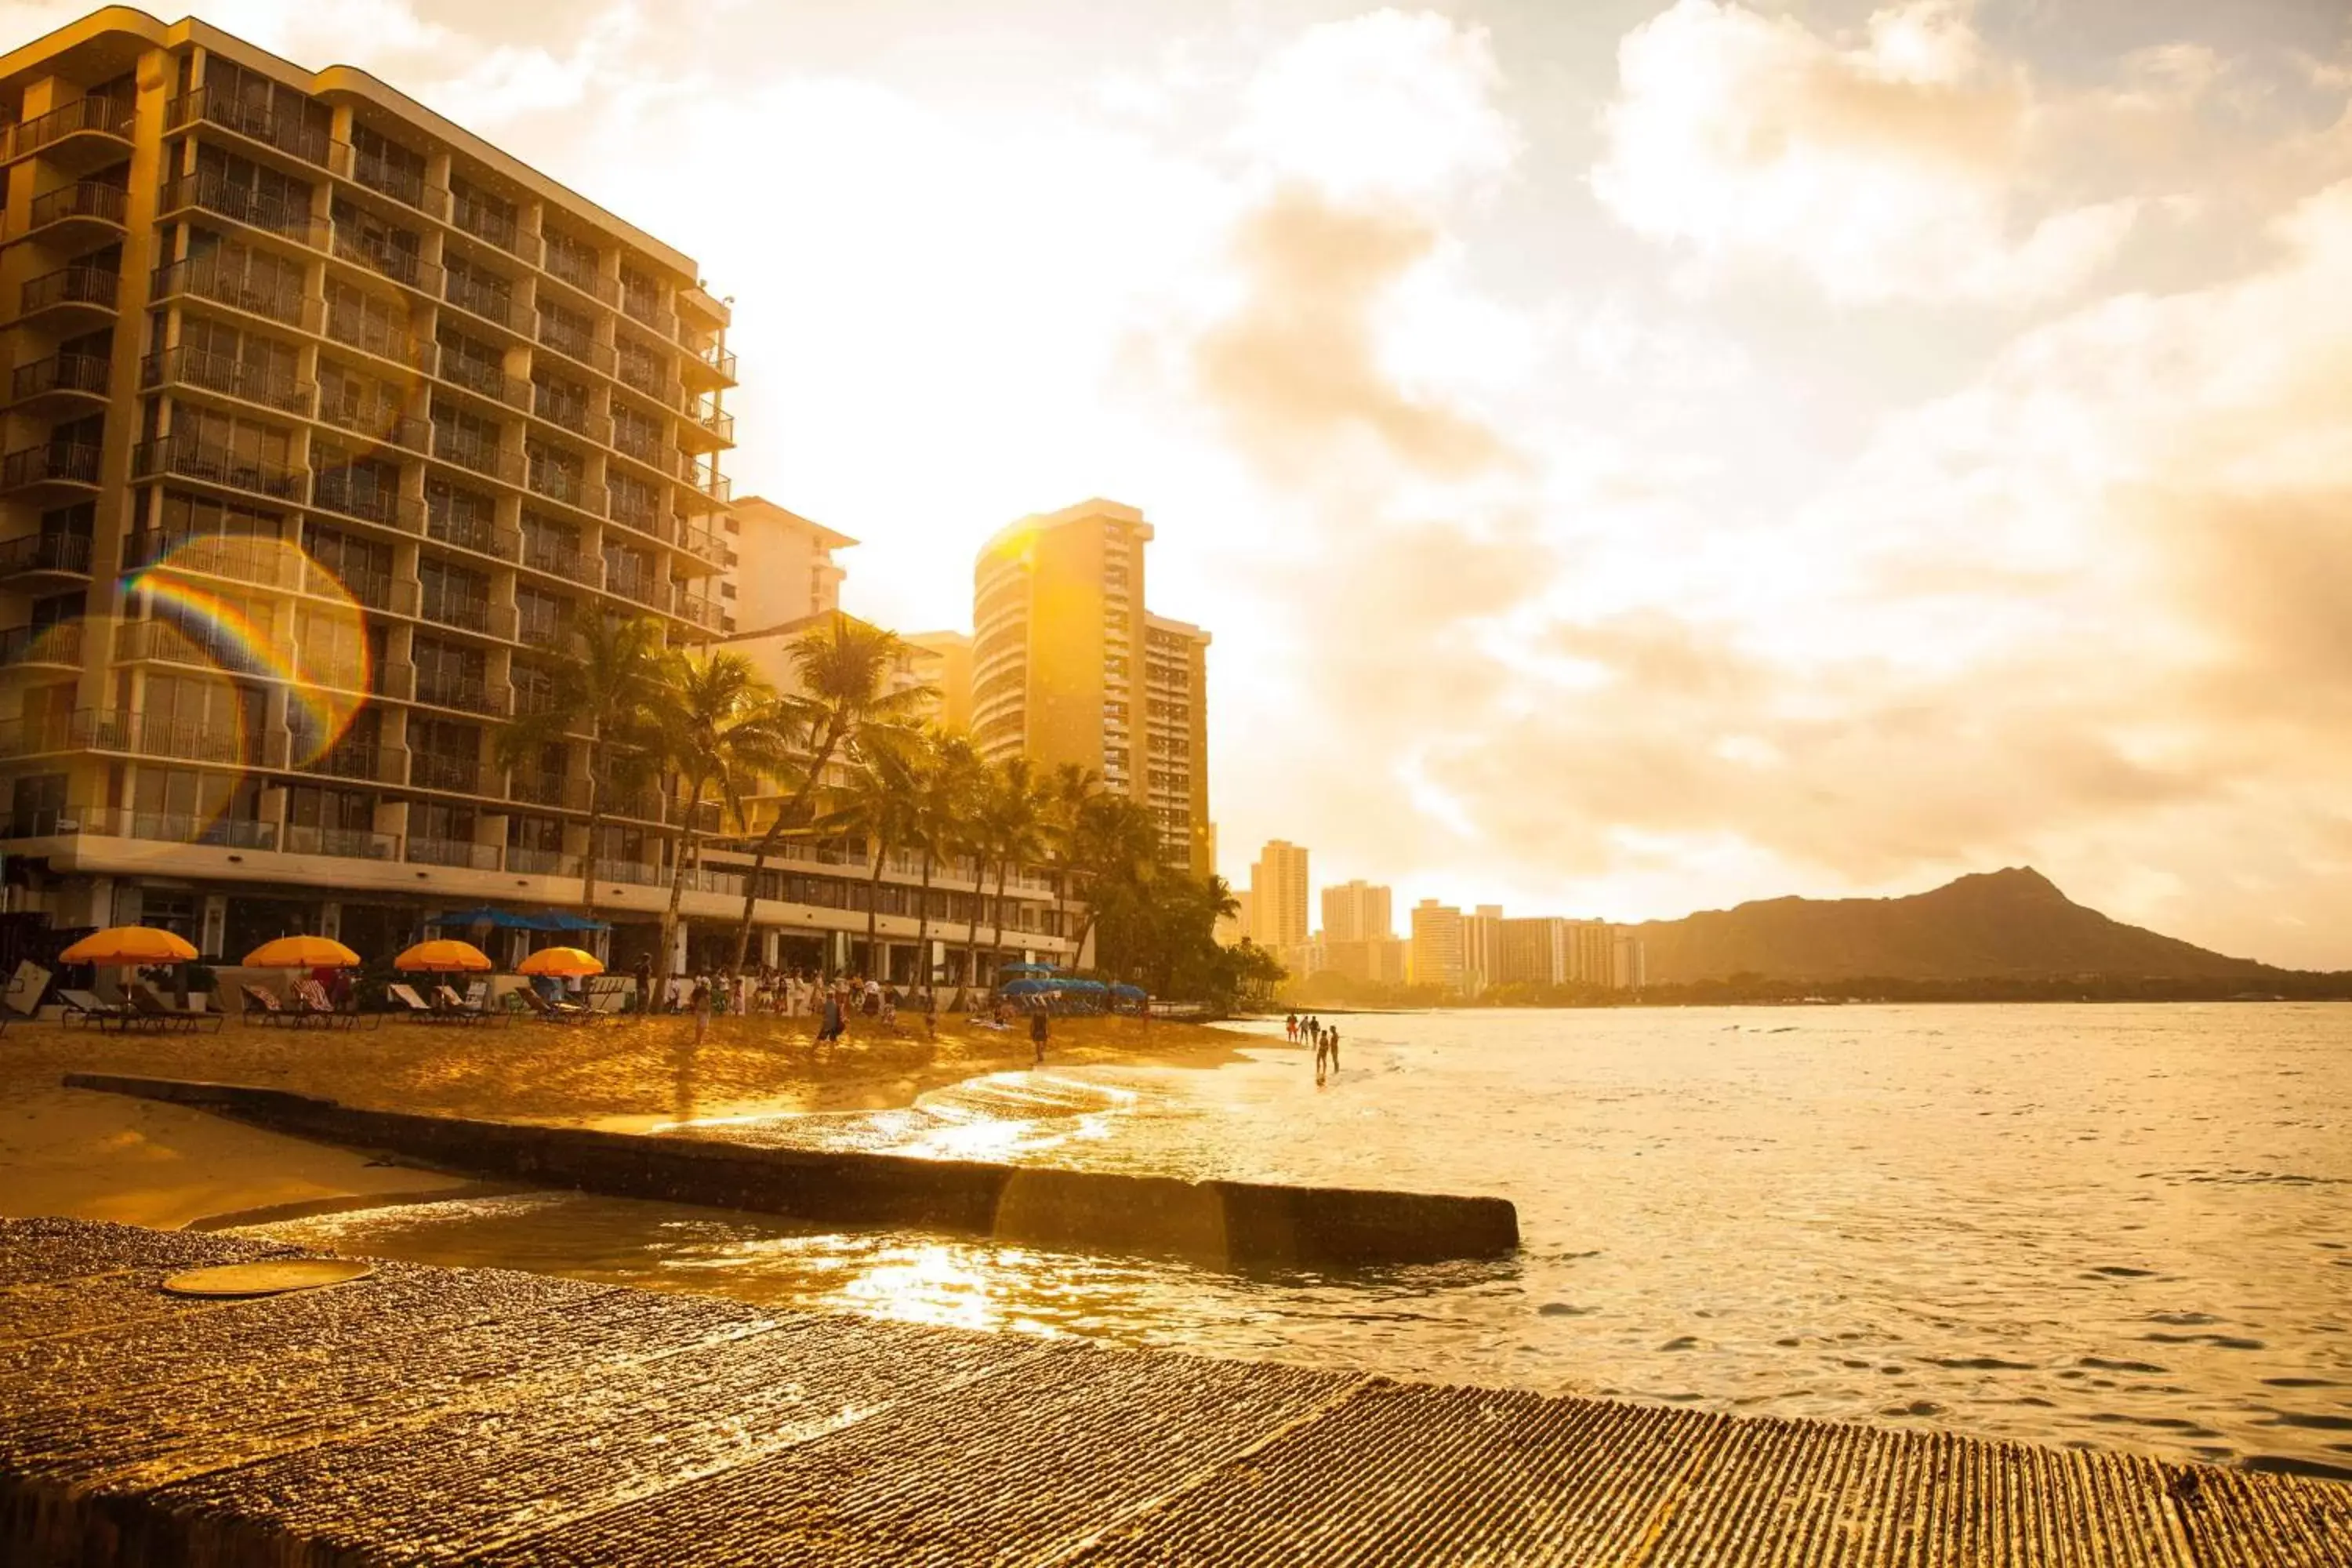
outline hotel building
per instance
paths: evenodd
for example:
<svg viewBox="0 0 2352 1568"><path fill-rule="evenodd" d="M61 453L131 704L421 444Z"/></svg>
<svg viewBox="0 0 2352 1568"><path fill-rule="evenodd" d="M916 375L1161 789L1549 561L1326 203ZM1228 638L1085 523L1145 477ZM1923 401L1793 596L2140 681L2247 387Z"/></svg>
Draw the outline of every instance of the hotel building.
<svg viewBox="0 0 2352 1568"><path fill-rule="evenodd" d="M1145 606L1145 548L1154 534L1139 510L1097 499L1009 524L984 545L975 563L971 722L975 743L989 761L1025 755L1043 772L1070 763L1097 772L1106 787L1149 807L1158 823L1166 863L1203 874L1212 869L1206 735L1208 632L1151 613Z"/></svg>
<svg viewBox="0 0 2352 1568"><path fill-rule="evenodd" d="M501 721L541 702L583 616L650 615L681 645L725 634L737 527L720 460L734 440L728 312L688 258L358 69L305 70L207 26L110 7L0 58L0 163L7 175L0 291L5 433L0 479L0 761L10 905L65 930L131 921L179 929L211 957L290 929L324 932L378 954L452 905L581 906L589 732L502 768L493 744ZM683 825L678 808L652 792L617 804L603 826L594 904L617 938L647 941ZM766 874L757 911L770 953L787 931L804 958L864 929L863 875L810 845ZM714 927L740 912L744 869L717 853L691 870L686 913ZM1055 947L1034 925L1051 889L1022 877L1021 949Z"/></svg>
<svg viewBox="0 0 2352 1568"><path fill-rule="evenodd" d="M1434 986L1446 993L1465 992L1465 919L1461 910L1426 898L1411 910L1410 981L1416 985Z"/></svg>
<svg viewBox="0 0 2352 1568"><path fill-rule="evenodd" d="M1249 885L1253 941L1280 956L1307 944L1309 935L1309 870L1307 848L1281 840L1267 841L1251 869Z"/></svg>

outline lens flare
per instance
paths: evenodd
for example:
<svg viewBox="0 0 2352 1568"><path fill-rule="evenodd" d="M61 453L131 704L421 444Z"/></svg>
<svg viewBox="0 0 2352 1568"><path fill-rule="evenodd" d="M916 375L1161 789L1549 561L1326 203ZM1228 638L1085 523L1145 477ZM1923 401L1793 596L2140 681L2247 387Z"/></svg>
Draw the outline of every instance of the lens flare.
<svg viewBox="0 0 2352 1568"><path fill-rule="evenodd" d="M309 766L334 746L366 704L372 672L365 612L338 578L297 546L274 538L199 534L131 574L125 585L150 615L127 634L146 643L152 657L285 687L288 753L293 766ZM290 614L281 596L294 593Z"/></svg>

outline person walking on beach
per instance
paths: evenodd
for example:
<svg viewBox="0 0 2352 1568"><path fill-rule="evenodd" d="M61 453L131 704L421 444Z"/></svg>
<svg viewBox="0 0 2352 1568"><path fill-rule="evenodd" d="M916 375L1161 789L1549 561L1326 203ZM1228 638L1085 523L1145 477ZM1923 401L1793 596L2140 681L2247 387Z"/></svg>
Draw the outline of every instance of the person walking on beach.
<svg viewBox="0 0 2352 1568"><path fill-rule="evenodd" d="M1047 1013L1041 1008L1033 1016L1031 1034L1034 1053L1034 1065L1043 1066L1046 1047L1049 1037L1049 1024Z"/></svg>
<svg viewBox="0 0 2352 1568"><path fill-rule="evenodd" d="M713 988L708 978L698 976L694 983L689 1000L694 1020L694 1041L698 1047L704 1042L712 1010Z"/></svg>
<svg viewBox="0 0 2352 1568"><path fill-rule="evenodd" d="M824 1001L821 1024L815 1038L816 1044L821 1046L840 1039L845 1031L845 1022L840 997L837 993L829 993Z"/></svg>
<svg viewBox="0 0 2352 1568"><path fill-rule="evenodd" d="M1318 1026L1310 1020L1307 1026L1307 1032L1315 1046L1315 1056L1314 1059L1316 1080L1318 1088L1325 1084L1327 1078L1327 1047L1325 1037Z"/></svg>
<svg viewBox="0 0 2352 1568"><path fill-rule="evenodd" d="M1286 1039L1295 1045L1299 1040L1300 1022L1298 1016L1294 1012L1286 1016Z"/></svg>
<svg viewBox="0 0 2352 1568"><path fill-rule="evenodd" d="M1324 1042L1328 1051L1330 1072L1335 1078L1339 1069L1339 1032L1336 1026L1328 1026L1324 1032Z"/></svg>
<svg viewBox="0 0 2352 1568"><path fill-rule="evenodd" d="M653 1011L652 970L650 956L641 955L636 963L635 972L635 1010L641 1014L649 1014Z"/></svg>

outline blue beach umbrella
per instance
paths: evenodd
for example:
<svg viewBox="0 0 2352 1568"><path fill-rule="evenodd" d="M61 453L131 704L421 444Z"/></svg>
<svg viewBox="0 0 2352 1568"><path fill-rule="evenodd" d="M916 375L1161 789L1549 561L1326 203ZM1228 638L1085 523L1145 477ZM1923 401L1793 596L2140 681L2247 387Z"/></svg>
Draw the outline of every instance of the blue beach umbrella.
<svg viewBox="0 0 2352 1568"><path fill-rule="evenodd" d="M1108 989L1112 996L1124 1000L1148 1000L1148 994L1142 988L1129 984L1119 983L1111 984Z"/></svg>
<svg viewBox="0 0 2352 1568"><path fill-rule="evenodd" d="M1056 972L1049 966L1026 963L1018 963L1003 965L1000 970L1000 974L1006 975L1034 977L1048 977Z"/></svg>

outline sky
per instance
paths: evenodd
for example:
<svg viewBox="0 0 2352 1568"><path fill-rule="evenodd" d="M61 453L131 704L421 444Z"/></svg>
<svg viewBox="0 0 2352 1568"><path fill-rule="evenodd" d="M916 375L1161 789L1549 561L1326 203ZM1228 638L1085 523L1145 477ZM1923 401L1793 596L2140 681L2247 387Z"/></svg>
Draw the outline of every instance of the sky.
<svg viewBox="0 0 2352 1568"><path fill-rule="evenodd" d="M1225 874L1240 882L1264 838L1307 844L1318 885L1363 876L1419 898L1632 921L1770 896L1900 894L1972 870L2032 863L2080 901L2221 950L2294 965L2352 967L2352 29L2331 0L1914 0L1887 5L1628 0L1380 9L1342 4L955 3L646 5L620 0L223 0L206 18L308 66L360 65L693 256L737 314L737 494L759 493L852 535L845 605L902 630L969 626L971 553L1003 521L1101 495L1145 509L1151 607L1211 628L1212 797ZM85 7L0 2L0 37L29 37Z"/></svg>

